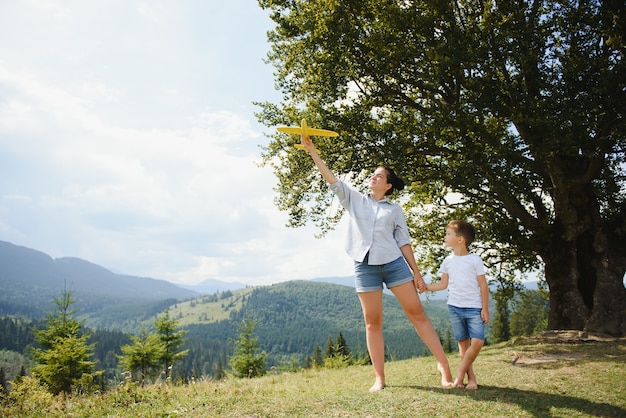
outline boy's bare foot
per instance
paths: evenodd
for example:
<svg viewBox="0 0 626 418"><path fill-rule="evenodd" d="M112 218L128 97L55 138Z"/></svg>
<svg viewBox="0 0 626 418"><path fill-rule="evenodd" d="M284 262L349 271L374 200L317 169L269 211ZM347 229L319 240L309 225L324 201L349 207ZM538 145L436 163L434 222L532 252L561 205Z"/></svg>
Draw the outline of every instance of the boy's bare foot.
<svg viewBox="0 0 626 418"><path fill-rule="evenodd" d="M454 383L452 380L451 372L450 372L449 368L447 369L440 363L438 363L437 368L439 372L440 372L442 376L441 381L442 386L445 387L452 387Z"/></svg>
<svg viewBox="0 0 626 418"><path fill-rule="evenodd" d="M381 390L385 388L385 383L383 382L376 381L369 390L370 393L373 393Z"/></svg>
<svg viewBox="0 0 626 418"><path fill-rule="evenodd" d="M465 386L463 382L464 381L456 381L453 383L453 387L458 388L465 388Z"/></svg>
<svg viewBox="0 0 626 418"><path fill-rule="evenodd" d="M473 390L477 390L478 388L478 387L477 383L475 379L470 379L469 381L468 379L468 384L464 387L467 389Z"/></svg>

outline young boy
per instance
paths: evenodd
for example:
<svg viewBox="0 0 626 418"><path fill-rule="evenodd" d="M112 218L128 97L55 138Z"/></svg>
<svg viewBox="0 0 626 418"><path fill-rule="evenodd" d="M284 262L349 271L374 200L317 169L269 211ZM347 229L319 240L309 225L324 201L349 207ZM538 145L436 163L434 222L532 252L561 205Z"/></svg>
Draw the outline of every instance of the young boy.
<svg viewBox="0 0 626 418"><path fill-rule="evenodd" d="M426 290L431 291L445 290L449 285L448 305L453 335L457 341L462 362L457 372L454 386L458 388L479 389L472 365L484 343L484 326L489 321L488 298L489 294L483 262L479 255L469 252L468 247L473 241L475 237L475 229L470 223L460 220L454 220L449 223L446 229L444 244L454 251L443 262L440 268L441 280L426 286ZM468 383L464 387L464 378L467 373Z"/></svg>

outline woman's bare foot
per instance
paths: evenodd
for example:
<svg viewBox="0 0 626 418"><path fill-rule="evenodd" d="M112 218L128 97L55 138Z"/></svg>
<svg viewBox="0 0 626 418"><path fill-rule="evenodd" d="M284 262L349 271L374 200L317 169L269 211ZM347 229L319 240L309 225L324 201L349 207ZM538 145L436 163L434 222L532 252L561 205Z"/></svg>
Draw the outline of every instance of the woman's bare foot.
<svg viewBox="0 0 626 418"><path fill-rule="evenodd" d="M385 388L385 384L384 382L376 381L369 390L370 393L373 393L381 390Z"/></svg>
<svg viewBox="0 0 626 418"><path fill-rule="evenodd" d="M437 368L439 372L440 372L442 376L441 383L443 387L452 387L454 383L449 368L444 367L441 363L438 363Z"/></svg>

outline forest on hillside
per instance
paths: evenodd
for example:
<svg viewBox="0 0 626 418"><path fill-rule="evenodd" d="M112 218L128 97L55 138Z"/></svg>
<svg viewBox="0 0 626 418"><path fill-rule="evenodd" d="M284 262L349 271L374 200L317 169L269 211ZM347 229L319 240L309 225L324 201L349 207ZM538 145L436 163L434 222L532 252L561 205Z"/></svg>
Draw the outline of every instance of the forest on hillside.
<svg viewBox="0 0 626 418"><path fill-rule="evenodd" d="M329 347L340 335L352 357L356 359L366 358L365 332L359 303L353 288L325 283L293 281L273 285L218 294L185 302L176 302L164 309L176 324L186 318L192 306L198 316L206 319L178 327L184 334L181 350L188 353L173 365L172 378L180 382L201 378L213 378L217 372L229 368L229 359L233 352L233 343L238 337L238 326L247 315L256 321L255 333L261 350L266 356L267 369L292 370L307 366L316 351L328 351ZM33 321L15 316L0 317L0 366L7 381L28 370L33 363L29 353L35 345L34 331L43 327L44 320ZM130 344L132 338L143 330L150 332L154 330L153 322L156 315L137 324L137 332L133 334L121 330L85 327L83 332L90 335L88 342L94 346L95 369L103 372L99 378L101 387L105 389L119 381L121 372L119 361L122 346ZM384 295L386 356L388 360L399 360L428 355L428 351L407 320L393 295ZM513 304L510 323L516 327L513 332L528 334L535 332L538 325L534 322L527 326L531 313L547 309L541 297L529 298L522 294L518 301L528 300L525 304ZM425 308L439 335L445 350L449 352L457 350L450 332L446 302L442 300L425 300ZM223 320L212 320L206 312L214 312L221 308ZM534 295L539 295L538 291L527 291Z"/></svg>

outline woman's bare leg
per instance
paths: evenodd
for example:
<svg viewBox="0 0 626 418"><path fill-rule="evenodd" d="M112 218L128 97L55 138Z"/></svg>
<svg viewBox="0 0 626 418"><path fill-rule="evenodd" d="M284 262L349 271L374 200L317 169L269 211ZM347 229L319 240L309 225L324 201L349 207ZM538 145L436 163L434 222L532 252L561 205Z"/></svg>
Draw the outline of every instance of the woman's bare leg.
<svg viewBox="0 0 626 418"><path fill-rule="evenodd" d="M412 281L404 284L390 288L398 300L406 315L413 325L419 336L429 349L438 361L438 369L442 376L441 383L443 387L452 387L453 381L448 360L446 356L438 336L430 320L424 310L414 285Z"/></svg>
<svg viewBox="0 0 626 418"><path fill-rule="evenodd" d="M375 392L381 390L385 387L384 360L383 314L382 295L382 290L378 291L358 293L359 298L362 308L366 329L366 339L368 351L371 359L375 374L375 381L373 385L368 391Z"/></svg>

